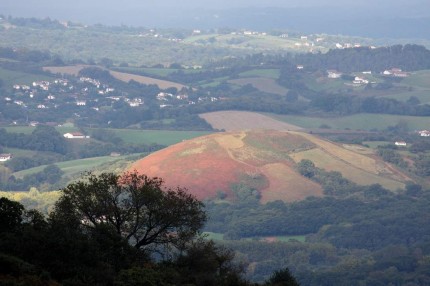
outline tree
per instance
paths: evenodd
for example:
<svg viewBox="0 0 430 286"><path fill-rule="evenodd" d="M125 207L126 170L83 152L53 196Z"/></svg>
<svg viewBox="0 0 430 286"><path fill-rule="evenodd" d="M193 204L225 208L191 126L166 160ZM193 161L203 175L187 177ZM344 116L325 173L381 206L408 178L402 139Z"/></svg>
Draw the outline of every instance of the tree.
<svg viewBox="0 0 430 286"><path fill-rule="evenodd" d="M304 159L300 161L297 166L298 170L301 175L306 177L311 178L315 176L317 172L317 170L314 163L311 161L307 159Z"/></svg>
<svg viewBox="0 0 430 286"><path fill-rule="evenodd" d="M266 285L271 286L271 285L276 286L298 286L300 285L295 278L290 272L288 268L284 268L286 269L275 271L266 283Z"/></svg>
<svg viewBox="0 0 430 286"><path fill-rule="evenodd" d="M17 202L11 201L4 197L0 198L0 233L7 231L11 231L16 228L21 224L22 220L22 216L24 208L21 204Z"/></svg>
<svg viewBox="0 0 430 286"><path fill-rule="evenodd" d="M82 180L69 185L63 190L63 194L56 206L53 216L60 217L74 221L79 221L85 227L95 228L104 226L111 227L116 233L124 238L137 249L148 250L164 245L172 245L178 247L194 238L206 220L206 216L203 210L203 204L191 195L187 193L185 189L179 187L174 190L163 186L164 182L159 178L152 178L134 172L119 175L111 173L103 173L98 176L88 172Z"/></svg>
<svg viewBox="0 0 430 286"><path fill-rule="evenodd" d="M35 128L30 137L30 140L28 144L28 148L33 150L44 151L49 151L64 154L67 152L67 148L65 138L53 127L40 125Z"/></svg>

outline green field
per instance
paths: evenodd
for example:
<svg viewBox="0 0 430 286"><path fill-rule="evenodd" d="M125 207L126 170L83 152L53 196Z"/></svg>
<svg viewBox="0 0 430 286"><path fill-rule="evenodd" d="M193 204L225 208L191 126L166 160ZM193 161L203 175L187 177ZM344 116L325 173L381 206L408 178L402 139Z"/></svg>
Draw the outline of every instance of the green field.
<svg viewBox="0 0 430 286"><path fill-rule="evenodd" d="M8 153L13 154L14 157L27 156L32 156L39 152L37 151L27 150L23 149L13 148L3 148L4 153Z"/></svg>
<svg viewBox="0 0 430 286"><path fill-rule="evenodd" d="M28 126L7 126L5 127L0 127L6 129L7 132L14 133L18 133L31 134L36 127ZM62 134L70 132L75 132L79 131L79 129L75 127L67 126L58 126L54 128L58 131L58 132Z"/></svg>
<svg viewBox="0 0 430 286"><path fill-rule="evenodd" d="M127 143L138 144L150 144L171 145L189 139L213 133L208 131L181 131L159 130L149 130L127 129L104 129L113 132ZM5 128L8 132L15 133L20 133L29 134L36 128L29 126L9 126L5 127L0 127L1 128ZM60 126L55 129L62 134L69 132L79 131L78 128L73 127L69 126ZM91 133L91 129L89 129L89 133Z"/></svg>
<svg viewBox="0 0 430 286"><path fill-rule="evenodd" d="M149 68L129 67L119 67L114 69L116 71L128 73L138 74L143 73L150 75L158 76L161 77L165 77L173 73L178 71L178 69L160 68Z"/></svg>
<svg viewBox="0 0 430 286"><path fill-rule="evenodd" d="M60 162L55 164L64 172L66 176L69 176L79 174L85 171L89 171L93 170L97 167L106 163L112 163L128 157L128 156L113 157L109 156L104 156L102 157L96 157L83 159ZM39 172L43 170L47 166L45 165L36 167L20 171L13 174L16 178L21 178L27 175Z"/></svg>
<svg viewBox="0 0 430 286"><path fill-rule="evenodd" d="M402 79L402 84L419 87L427 89L430 89L430 70L421 70L423 71L419 71L412 73L409 77Z"/></svg>
<svg viewBox="0 0 430 286"><path fill-rule="evenodd" d="M280 70L278 69L253 69L239 74L240 77L262 77L274 79L278 79L280 75Z"/></svg>
<svg viewBox="0 0 430 286"><path fill-rule="evenodd" d="M279 120L305 128L318 128L323 124L328 126L332 129L337 129L342 130L346 129L357 130L382 130L402 122L405 122L411 131L416 130L428 129L430 126L430 117L418 116L405 116L381 114L357 114L349 116L328 118L311 117L288 115L283 115L265 114L275 119Z"/></svg>
<svg viewBox="0 0 430 286"><path fill-rule="evenodd" d="M122 129L108 129L109 131L113 131L116 135L122 139L127 143L140 144L154 144L166 145L166 146L175 144L185 140L205 135L212 133L207 131L178 131L156 130L144 130Z"/></svg>
<svg viewBox="0 0 430 286"><path fill-rule="evenodd" d="M34 81L47 80L53 80L54 78L49 76L20 72L5 69L0 67L0 78L3 82L5 87L7 88L11 88L15 84L22 84L31 85Z"/></svg>
<svg viewBox="0 0 430 286"><path fill-rule="evenodd" d="M395 99L399 101L406 102L412 96L418 98L422 105L423 104L429 104L430 102L430 89L428 90L420 88L415 88L411 91L395 93L391 93L383 97L385 97Z"/></svg>
<svg viewBox="0 0 430 286"><path fill-rule="evenodd" d="M377 149L378 146L382 146L386 145L393 144L393 142L383 141L364 141L363 144L368 146L373 149Z"/></svg>

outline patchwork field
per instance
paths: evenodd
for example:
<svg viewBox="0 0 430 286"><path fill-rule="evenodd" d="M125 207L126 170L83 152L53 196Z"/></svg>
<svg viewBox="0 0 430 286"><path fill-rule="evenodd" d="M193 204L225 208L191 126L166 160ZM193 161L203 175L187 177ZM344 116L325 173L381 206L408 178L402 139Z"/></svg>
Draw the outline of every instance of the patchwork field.
<svg viewBox="0 0 430 286"><path fill-rule="evenodd" d="M136 170L150 175L164 178L169 187L184 186L199 199L215 198L222 194L226 195L228 199L235 199L234 186L241 185L253 190L258 190L263 203L276 200L291 201L298 201L310 196L323 196L323 191L320 185L299 174L296 168L296 163L303 159L311 159L315 165L328 171L337 171L350 180L362 185L379 184L394 191L405 186L404 182L411 179L398 170L387 164L374 155L373 150L363 147L357 149L348 144L347 148L322 139L310 134L294 131L255 130L218 133L185 141L154 153L132 164L129 170Z"/></svg>
<svg viewBox="0 0 430 286"><path fill-rule="evenodd" d="M110 71L111 75L117 79L126 82L133 80L142 84L151 85L156 85L161 89L165 89L173 87L178 89L179 90L186 86L181 84L169 81L162 80L149 77L127 73L125 73L114 71Z"/></svg>
<svg viewBox="0 0 430 286"><path fill-rule="evenodd" d="M281 95L283 96L287 94L288 90L277 83L276 83L275 79L271 78L259 77L252 77L248 78L243 78L231 80L227 82L241 86L243 86L249 84L261 91L263 92Z"/></svg>

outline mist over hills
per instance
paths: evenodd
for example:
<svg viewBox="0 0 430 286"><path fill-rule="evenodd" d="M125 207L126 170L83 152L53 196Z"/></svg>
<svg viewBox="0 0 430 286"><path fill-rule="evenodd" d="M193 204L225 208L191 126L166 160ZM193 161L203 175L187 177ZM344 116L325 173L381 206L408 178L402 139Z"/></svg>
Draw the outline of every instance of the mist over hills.
<svg viewBox="0 0 430 286"><path fill-rule="evenodd" d="M96 0L91 2L79 0L73 2L48 0L34 1L17 0L17 1L6 0L0 3L0 14L18 17L47 17L63 20L68 20L92 24L99 23L107 25L125 25L170 28L196 28L205 29L227 27L262 30L273 29L285 29L307 33L318 33L341 34L370 37L407 38L430 38L430 2L421 0L405 1L345 1L328 0L322 1L309 0L305 1L240 1L187 1L186 3L168 0L143 2L132 0L121 2Z"/></svg>

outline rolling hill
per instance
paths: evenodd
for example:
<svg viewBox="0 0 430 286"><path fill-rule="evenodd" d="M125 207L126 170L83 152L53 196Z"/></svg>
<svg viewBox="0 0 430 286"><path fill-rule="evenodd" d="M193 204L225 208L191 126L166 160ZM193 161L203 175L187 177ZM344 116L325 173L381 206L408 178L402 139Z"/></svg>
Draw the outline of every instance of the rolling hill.
<svg viewBox="0 0 430 286"><path fill-rule="evenodd" d="M185 187L199 199L203 199L220 197L235 198L235 189L239 187L258 190L263 203L276 200L291 201L298 201L310 196L323 196L323 191L320 185L299 174L295 165L303 159L311 159L316 166L331 171L340 171L343 176L356 183L364 185L379 184L393 191L404 186L404 182L411 179L398 170L384 162L374 155L371 150L363 147L357 148L336 144L307 133L291 131L260 130L262 131L235 131L213 134L182 142L152 154L136 162L129 168L151 176L157 176L163 178L168 186L173 188L177 186Z"/></svg>

